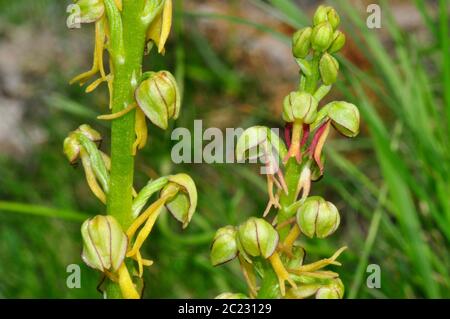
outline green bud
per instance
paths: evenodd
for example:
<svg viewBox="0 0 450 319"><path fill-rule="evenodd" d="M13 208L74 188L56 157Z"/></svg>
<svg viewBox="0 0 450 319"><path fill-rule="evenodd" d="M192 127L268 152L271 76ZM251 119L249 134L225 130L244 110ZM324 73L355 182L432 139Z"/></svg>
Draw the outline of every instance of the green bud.
<svg viewBox="0 0 450 319"><path fill-rule="evenodd" d="M236 147L236 158L239 163L246 159L251 160L255 160L264 154L269 156L274 151L276 152L278 157L282 159L286 155L287 151L285 144L276 133L272 132L268 127L262 126L254 126L245 130L241 136L238 139ZM264 153L269 152L269 155Z"/></svg>
<svg viewBox="0 0 450 319"><path fill-rule="evenodd" d="M69 136L65 138L63 145L63 151L70 163L73 164L78 160L81 148L81 146L79 142L74 134L69 134Z"/></svg>
<svg viewBox="0 0 450 319"><path fill-rule="evenodd" d="M341 280L339 278L335 279L334 279L332 283L326 286L324 286L318 289L316 293L316 299L342 299L344 294L345 289L343 284Z"/></svg>
<svg viewBox="0 0 450 319"><path fill-rule="evenodd" d="M317 51L322 52L326 51L330 45L332 40L333 40L333 29L330 23L328 22L322 22L314 27L312 32L311 39L311 44L313 49Z"/></svg>
<svg viewBox="0 0 450 319"><path fill-rule="evenodd" d="M328 7L324 6L325 5L320 5L316 10L316 11L313 18L313 22L314 26L327 21L328 19L327 12L328 14Z"/></svg>
<svg viewBox="0 0 450 319"><path fill-rule="evenodd" d="M225 292L215 297L215 299L250 299L245 294L239 293L235 293Z"/></svg>
<svg viewBox="0 0 450 319"><path fill-rule="evenodd" d="M167 201L165 205L169 212L173 215L175 219L182 223L184 229L186 228L190 222L194 213L196 209L197 201L197 190L194 182L190 176L182 173L183 174L172 175L167 178L169 182L162 190L160 196L162 197L169 191L175 187L179 190L174 197Z"/></svg>
<svg viewBox="0 0 450 319"><path fill-rule="evenodd" d="M71 132L64 141L63 146L63 151L66 156L71 164L75 164L79 157L81 148L82 146L77 134L82 134L98 146L101 142L102 138L99 132L95 130L87 124L80 125L75 131Z"/></svg>
<svg viewBox="0 0 450 319"><path fill-rule="evenodd" d="M302 232L307 236L311 238L315 236L318 238L324 238L335 232L339 225L340 221L339 213L336 207L330 202L325 201L322 197L317 196L313 196L306 199L302 206L300 206L297 212L297 222Z"/></svg>
<svg viewBox="0 0 450 319"><path fill-rule="evenodd" d="M338 30L336 30L333 35L333 39L331 44L329 48L328 49L328 53L333 54L331 53L335 53L341 50L344 46L346 41L346 37L344 33Z"/></svg>
<svg viewBox="0 0 450 319"><path fill-rule="evenodd" d="M314 16L313 21L314 26L324 22L329 22L333 29L336 30L340 23L340 18L338 14L335 9L329 6L320 5L317 9Z"/></svg>
<svg viewBox="0 0 450 319"><path fill-rule="evenodd" d="M336 82L339 70L339 64L337 60L331 55L327 53L324 53L320 60L319 64L319 68L321 76L322 82L326 85L330 85Z"/></svg>
<svg viewBox="0 0 450 319"><path fill-rule="evenodd" d="M338 27L340 23L340 18L338 14L334 8L330 7L328 7L327 14L327 20L331 25L334 30L336 30Z"/></svg>
<svg viewBox="0 0 450 319"><path fill-rule="evenodd" d="M237 244L236 239L236 231L235 227L231 226L228 226L218 229L215 235L211 246L210 259L213 266L219 265L227 262L233 260L237 256L238 252Z"/></svg>
<svg viewBox="0 0 450 319"><path fill-rule="evenodd" d="M284 100L283 105L283 112L282 116L284 121L289 122L293 122L296 120L302 120L305 124L309 124L313 122L316 116L318 103L316 99L310 94L306 92L302 92L294 91L287 95Z"/></svg>
<svg viewBox="0 0 450 319"><path fill-rule="evenodd" d="M277 247L279 241L279 237L278 233L271 224L264 219L252 217L238 227L238 238L244 252L249 255L254 257L261 256L264 258L268 258L273 255Z"/></svg>
<svg viewBox="0 0 450 319"><path fill-rule="evenodd" d="M83 246L82 259L88 266L99 270L103 272L108 271L117 271L124 259L127 249L128 240L120 225L115 218L109 215L98 215L85 221L81 228L81 232L83 239Z"/></svg>
<svg viewBox="0 0 450 319"><path fill-rule="evenodd" d="M332 119L332 124L339 132L345 136L350 137L354 137L359 134L360 116L358 108L353 104L347 102L341 101L336 101L331 103L328 112L328 116Z"/></svg>
<svg viewBox="0 0 450 319"><path fill-rule="evenodd" d="M103 0L79 0L74 4L78 5L80 17L80 22L83 23L89 23L94 22L98 20L103 16L105 9L104 5Z"/></svg>
<svg viewBox="0 0 450 319"><path fill-rule="evenodd" d="M148 72L148 78L144 79L136 90L135 97L138 105L153 124L163 129L167 129L168 125L168 120L172 118L177 120L181 105L181 98L179 89L175 79L171 73L167 71L160 71L158 72Z"/></svg>
<svg viewBox="0 0 450 319"><path fill-rule="evenodd" d="M301 29L294 33L293 37L292 38L292 49L293 55L297 58L305 58L308 54L310 50L311 45L310 38L312 33L312 29L311 27L307 27Z"/></svg>

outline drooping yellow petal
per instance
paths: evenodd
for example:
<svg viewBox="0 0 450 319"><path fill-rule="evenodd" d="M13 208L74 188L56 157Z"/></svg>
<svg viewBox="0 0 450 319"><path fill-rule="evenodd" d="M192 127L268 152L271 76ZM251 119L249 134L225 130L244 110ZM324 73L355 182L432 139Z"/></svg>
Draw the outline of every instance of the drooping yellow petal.
<svg viewBox="0 0 450 319"><path fill-rule="evenodd" d="M295 282L291 279L289 274L282 262L278 253L276 251L272 256L268 257L273 269L277 276L279 281L279 285L281 294L283 297L285 294L285 281L288 281L290 285L294 288L297 288Z"/></svg>
<svg viewBox="0 0 450 319"><path fill-rule="evenodd" d="M104 22L105 18L102 18L95 23L95 45L93 57L93 63L92 68L88 71L78 75L72 79L69 83L72 84L78 82L82 85L87 82L90 78L100 71L102 76L102 78L106 77L103 66L103 54L106 34L105 36Z"/></svg>
<svg viewBox="0 0 450 319"><path fill-rule="evenodd" d="M164 6L162 14L163 16L161 32L160 37L160 41L158 45L158 51L160 54L163 50L166 42L170 33L172 22L172 0L166 0Z"/></svg>
<svg viewBox="0 0 450 319"><path fill-rule="evenodd" d="M119 285L122 295L123 298L128 299L139 299L140 297L131 279L130 275L126 266L123 262L118 271L118 281Z"/></svg>
<svg viewBox="0 0 450 319"><path fill-rule="evenodd" d="M136 111L135 120L135 129L136 139L133 145L133 155L136 155L137 151L141 149L146 145L147 141L148 133L145 114L143 112L139 107Z"/></svg>
<svg viewBox="0 0 450 319"><path fill-rule="evenodd" d="M129 257L136 255L139 251L145 240L147 238L151 231L163 207L164 203L165 202L161 202L156 208L148 218L145 224L141 230L138 234L132 248L127 254L128 258Z"/></svg>
<svg viewBox="0 0 450 319"><path fill-rule="evenodd" d="M164 54L164 47L170 33L172 22L172 0L165 0L164 5L162 11L152 22L149 27L147 34L147 39L151 40L155 43L158 48L158 52Z"/></svg>

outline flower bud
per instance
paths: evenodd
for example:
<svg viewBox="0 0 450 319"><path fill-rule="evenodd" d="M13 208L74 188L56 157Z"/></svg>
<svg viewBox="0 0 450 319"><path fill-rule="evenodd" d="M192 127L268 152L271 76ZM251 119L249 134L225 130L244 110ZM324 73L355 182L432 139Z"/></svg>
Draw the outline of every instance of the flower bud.
<svg viewBox="0 0 450 319"><path fill-rule="evenodd" d="M330 202L325 201L322 197L316 196L312 196L305 200L302 206L300 206L297 212L297 222L302 232L307 236L311 238L315 236L318 238L324 238L335 232L339 225L340 221L339 213L336 207Z"/></svg>
<svg viewBox="0 0 450 319"><path fill-rule="evenodd" d="M225 292L215 297L215 299L250 299L245 294L239 293L235 293Z"/></svg>
<svg viewBox="0 0 450 319"><path fill-rule="evenodd" d="M308 55L311 45L310 38L312 33L312 29L311 27L307 27L301 29L294 33L292 40L292 49L293 55L297 58L304 58Z"/></svg>
<svg viewBox="0 0 450 319"><path fill-rule="evenodd" d="M318 289L316 293L316 299L342 299L344 294L345 289L343 284L341 280L339 278L335 278L332 283L326 286L324 286Z"/></svg>
<svg viewBox="0 0 450 319"><path fill-rule="evenodd" d="M175 79L171 73L167 71L160 71L158 72L149 72L149 77L141 82L141 83L136 90L135 97L138 105L153 124L163 129L167 129L168 125L168 120L172 118L177 120L181 105L181 96Z"/></svg>
<svg viewBox="0 0 450 319"><path fill-rule="evenodd" d="M358 108L353 104L347 102L341 101L331 102L328 112L328 115L332 121L332 125L343 135L349 137L355 137L359 132L360 116Z"/></svg>
<svg viewBox="0 0 450 319"><path fill-rule="evenodd" d="M320 5L316 10L316 11L313 18L313 24L316 25L317 25L328 20L327 13L329 8L323 5Z"/></svg>
<svg viewBox="0 0 450 319"><path fill-rule="evenodd" d="M65 138L63 145L63 151L67 158L71 164L75 164L79 157L81 146L77 139L75 135L71 133L68 137Z"/></svg>
<svg viewBox="0 0 450 319"><path fill-rule="evenodd" d="M238 227L238 236L239 242L245 254L255 257L261 256L264 258L268 258L273 255L277 247L279 240L279 236L277 232L270 223L268 223L265 219L252 217Z"/></svg>
<svg viewBox="0 0 450 319"><path fill-rule="evenodd" d="M330 23L328 22L322 22L314 27L312 32L311 39L311 44L313 49L320 52L323 52L328 49L333 39L333 29Z"/></svg>
<svg viewBox="0 0 450 319"><path fill-rule="evenodd" d="M345 44L346 40L345 34L342 32L338 30L336 30L333 35L333 39L331 44L329 48L328 49L328 53L332 54L341 50Z"/></svg>
<svg viewBox="0 0 450 319"><path fill-rule="evenodd" d="M94 22L98 20L103 16L105 9L104 5L103 0L78 0L75 4L79 7L80 21L82 23L89 23Z"/></svg>
<svg viewBox="0 0 450 319"><path fill-rule="evenodd" d="M218 229L215 235L211 246L210 259L213 266L219 265L227 262L233 260L237 256L238 252L237 244L236 239L236 231L235 227L231 226L228 226Z"/></svg>
<svg viewBox="0 0 450 319"><path fill-rule="evenodd" d="M326 85L330 85L336 82L338 74L339 68L339 64L337 60L331 55L327 53L325 53L321 58L319 64L319 68L321 76L322 82Z"/></svg>
<svg viewBox="0 0 450 319"><path fill-rule="evenodd" d="M175 219L182 223L184 229L188 226L196 209L197 201L197 192L196 187L194 182L190 176L182 173L182 174L173 175L168 177L169 183L163 188L159 197L163 197L171 188L175 187L179 189L177 193L174 197L167 201L165 205L169 212L173 215Z"/></svg>
<svg viewBox="0 0 450 319"><path fill-rule="evenodd" d="M310 94L306 92L302 92L294 91L285 97L283 104L283 112L282 116L284 121L289 122L294 122L295 120L299 120L306 124L309 124L313 122L316 116L318 103L316 99Z"/></svg>
<svg viewBox="0 0 450 319"><path fill-rule="evenodd" d="M64 140L63 147L63 151L66 156L71 164L74 164L78 160L80 153L81 148L81 144L77 135L81 133L85 136L91 141L97 144L97 147L101 142L102 138L99 132L95 130L87 124L83 124L78 128L74 131L70 133L68 137Z"/></svg>
<svg viewBox="0 0 450 319"><path fill-rule="evenodd" d="M117 271L125 257L128 242L127 237L119 224L114 217L107 215L98 215L85 221L81 227L81 231L83 239L83 246L82 259L88 266L99 270L103 272L108 271Z"/></svg>
<svg viewBox="0 0 450 319"><path fill-rule="evenodd" d="M330 7L328 7L327 14L327 20L331 25L334 30L336 30L338 27L340 23L340 18L337 12L334 8Z"/></svg>
<svg viewBox="0 0 450 319"><path fill-rule="evenodd" d="M313 23L315 26L321 23L325 22L329 22L334 30L339 26L340 22L340 18L338 14L335 9L329 6L320 5L317 9L314 16L313 21Z"/></svg>

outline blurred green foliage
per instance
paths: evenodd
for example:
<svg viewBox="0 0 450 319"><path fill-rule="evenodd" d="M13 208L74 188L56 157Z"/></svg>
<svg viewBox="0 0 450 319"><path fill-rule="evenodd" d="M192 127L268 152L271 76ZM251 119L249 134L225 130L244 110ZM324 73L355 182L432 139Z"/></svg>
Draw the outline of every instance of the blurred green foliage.
<svg viewBox="0 0 450 319"><path fill-rule="evenodd" d="M450 166L448 142L450 117L450 62L447 0L440 0L435 13L430 12L424 1L413 0L427 30L427 42L400 29L391 17L387 1L379 1L383 9L383 31L388 40L381 41L379 33L364 26L366 12L350 5L345 1L330 1L342 15L341 20L348 34L355 35L355 50L362 52L369 68L344 57L340 60L346 82L335 90L360 107L364 132L353 144L337 138L327 147L327 171L324 178L313 186L313 190L336 202L342 213L343 226L333 239L304 242L314 258L326 256L343 243L350 247L342 257L343 268L339 270L347 289L347 298L387 298L450 297L450 203L448 199ZM64 213L96 215L101 207L85 187L82 173L69 166L62 155L62 142L66 133L83 121L93 125L107 135L108 124L99 125L94 119L97 114L104 113L106 104L104 90L86 96L79 87L67 85L69 78L88 66L91 57L87 55L81 57L63 56L68 62L77 57L76 69L62 71L55 67L43 74L35 94L26 100L26 120L39 123L49 139L24 157L0 155L0 298L96 298L100 296L95 288L100 279L98 274L83 265L80 258L81 239L77 217L68 219L32 216L42 214L53 214L64 218ZM209 264L209 245L215 229L227 224L236 224L264 209L267 200L264 181L250 165L171 164L170 153L173 142L169 133L150 126L149 144L137 158L136 184L140 187L157 171L163 174L187 171L196 181L199 192L199 205L190 227L183 231L165 214L147 243L144 254L156 262L146 273L146 297L171 298L210 298L223 291L245 292L245 286L237 263L215 268ZM237 69L228 53L217 51L198 28L198 22L204 19L235 24L237 28L253 28L278 40L280 46L290 45L289 35L264 25L233 16L183 11L177 1L172 39L163 58L153 53L145 59L150 69L170 69L183 84L184 98L182 113L176 125L193 129L193 119L215 120L229 110L233 115L233 126L245 128L257 122L277 128L282 124L273 118L260 82L272 81ZM70 40L72 34L65 26L65 7L70 1L42 0L0 0L0 26L47 28L61 39ZM248 1L259 10L295 29L306 23L307 12L292 0ZM368 289L365 284L367 263L380 264L382 273L381 289ZM81 289L67 289L66 284L66 266L73 263L82 267ZM6 205L4 201L30 204L21 210ZM258 105L249 113L242 112L240 105ZM91 29L84 27L85 37L75 39L88 41ZM57 210L45 211L38 207L49 207ZM107 138L102 147L108 149Z"/></svg>

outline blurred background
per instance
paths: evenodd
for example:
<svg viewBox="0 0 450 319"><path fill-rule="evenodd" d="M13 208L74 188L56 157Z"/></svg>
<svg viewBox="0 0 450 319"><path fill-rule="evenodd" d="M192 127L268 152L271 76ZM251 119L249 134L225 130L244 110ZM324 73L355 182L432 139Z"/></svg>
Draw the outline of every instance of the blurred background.
<svg viewBox="0 0 450 319"><path fill-rule="evenodd" d="M327 256L343 244L350 247L341 257L343 265L338 270L346 287L346 298L413 298L450 297L450 149L448 144L450 124L450 69L449 4L447 0L397 0L393 1L327 1L338 9L348 42L340 57L341 69L340 79L326 100L344 99L357 105L362 115L362 133L352 141L334 134L326 147L327 162L324 178L313 185L312 194L320 194L335 203L341 212L342 223L339 231L327 240L303 240L310 261ZM107 112L108 98L105 86L88 95L77 85L69 86L68 81L75 75L90 68L93 45L93 25L84 25L81 29L69 30L66 26L68 0L0 0L0 298L100 298L96 288L100 278L98 273L85 267L80 258L81 247L80 224L87 216L102 213L104 209L86 187L82 170L70 167L62 153L62 140L81 123L89 123L108 137L108 124L94 120L97 115ZM322 1L288 0L208 0L176 0L174 25L165 57L153 53L145 58L146 69L172 71L183 84L184 100L180 119L173 125L192 129L194 119L202 119L205 127L247 127L258 124L281 128L281 103L284 96L297 86L298 68L291 55L290 38L295 30L309 23L315 9ZM137 157L135 180L138 188L155 176L185 171L193 176L199 190L199 205L190 227L182 233L179 225L164 213L146 244L144 255L156 261L145 273L147 298L211 298L224 291L245 292L246 288L236 261L214 269L209 262L209 246L215 230L223 225L240 223L248 216L261 214L267 202L265 183L256 166L221 164L172 164L170 130L164 132L151 125L148 145ZM382 10L382 29L369 29L366 25L368 3L378 3ZM368 263L381 266L381 289L369 289L366 284ZM81 289L68 289L66 266L79 263L81 270ZM107 150L110 141L104 140L103 149Z"/></svg>

